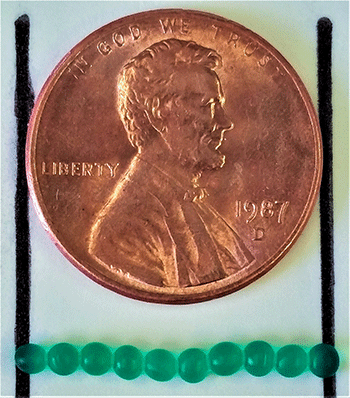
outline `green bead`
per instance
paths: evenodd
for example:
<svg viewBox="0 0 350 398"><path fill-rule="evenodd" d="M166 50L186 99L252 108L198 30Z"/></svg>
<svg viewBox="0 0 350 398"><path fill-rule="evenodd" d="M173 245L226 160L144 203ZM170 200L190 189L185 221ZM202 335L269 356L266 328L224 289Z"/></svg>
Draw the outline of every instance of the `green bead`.
<svg viewBox="0 0 350 398"><path fill-rule="evenodd" d="M218 375L223 376L227 376L233 374L239 370L243 363L243 355L242 351L238 346L233 343L229 342L223 342L216 345L210 350L209 355L209 360L210 366L213 372Z"/></svg>
<svg viewBox="0 0 350 398"><path fill-rule="evenodd" d="M286 345L277 351L276 369L280 374L286 377L294 377L298 376L304 372L307 366L308 359L306 353L300 346L294 345Z"/></svg>
<svg viewBox="0 0 350 398"><path fill-rule="evenodd" d="M246 346L244 351L245 355L245 360L244 364L245 368L251 375L259 377L267 375L272 369L274 364L274 352L271 346L267 343L263 341L255 341L250 343Z"/></svg>
<svg viewBox="0 0 350 398"><path fill-rule="evenodd" d="M79 354L77 349L73 345L66 343L59 343L51 348L48 353L48 365L53 372L60 375L69 375L73 373L77 370L79 363Z"/></svg>
<svg viewBox="0 0 350 398"><path fill-rule="evenodd" d="M105 345L101 343L97 342L93 342L88 344L84 346L81 352L81 365L85 372L89 374L98 376L103 374L107 372L111 368L112 362L112 354L109 348Z"/></svg>
<svg viewBox="0 0 350 398"><path fill-rule="evenodd" d="M124 345L117 349L114 355L114 363L113 367L117 375L124 379L129 380L135 379L141 374L142 370L143 357L140 351L136 347L129 345Z"/></svg>
<svg viewBox="0 0 350 398"><path fill-rule="evenodd" d="M207 376L208 372L208 366L206 354L202 350L195 348L191 348L193 349L188 349L181 353L178 359L179 365L179 374L182 379L190 383L196 383L201 381Z"/></svg>
<svg viewBox="0 0 350 398"><path fill-rule="evenodd" d="M333 346L326 344L318 344L311 349L309 353L309 363L310 369L312 373L319 377L324 378L330 377L334 375L338 369L339 365L339 356L336 350Z"/></svg>
<svg viewBox="0 0 350 398"><path fill-rule="evenodd" d="M46 353L44 349L40 346L35 344L27 344L20 347L16 350L15 357L16 366L21 370L26 373L31 374L35 374L40 372L45 369L46 363Z"/></svg>
<svg viewBox="0 0 350 398"><path fill-rule="evenodd" d="M156 349L147 353L145 357L145 371L148 376L154 380L162 382L171 380L175 376L176 372L176 360L172 353L166 350L162 349Z"/></svg>

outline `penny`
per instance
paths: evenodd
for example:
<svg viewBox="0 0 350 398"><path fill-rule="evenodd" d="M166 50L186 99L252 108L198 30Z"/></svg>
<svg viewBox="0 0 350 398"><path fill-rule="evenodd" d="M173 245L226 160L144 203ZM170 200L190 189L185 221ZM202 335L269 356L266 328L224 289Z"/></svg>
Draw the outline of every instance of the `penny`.
<svg viewBox="0 0 350 398"><path fill-rule="evenodd" d="M277 264L300 235L314 207L321 179L322 155L319 125L311 100L300 78L281 54L262 38L239 24L214 15L196 11L174 10L157 10L129 16L113 22L94 32L73 48L55 69L39 95L30 121L27 145L27 174L31 196L42 223L60 250L82 272L105 287L132 298L161 303L192 303L219 297L242 288L259 278Z"/></svg>

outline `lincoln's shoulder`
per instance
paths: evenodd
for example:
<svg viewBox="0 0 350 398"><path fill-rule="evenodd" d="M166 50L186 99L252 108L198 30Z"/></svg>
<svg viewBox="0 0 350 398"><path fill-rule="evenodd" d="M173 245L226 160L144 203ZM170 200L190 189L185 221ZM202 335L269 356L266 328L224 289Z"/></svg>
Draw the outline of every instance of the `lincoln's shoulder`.
<svg viewBox="0 0 350 398"><path fill-rule="evenodd" d="M103 207L96 216L93 229L97 231L101 232L105 229L123 229L127 226L131 226L147 220L154 220L155 223L159 219L167 216L167 207L165 195L161 188L164 184L147 164L139 162L133 165L132 169L127 171L124 176L120 179L107 199Z"/></svg>
<svg viewBox="0 0 350 398"><path fill-rule="evenodd" d="M122 179L117 183L110 196L103 207L96 216L92 226L89 241L89 252L97 258L103 259L107 253L114 253L120 257L125 255L128 259L130 255L125 254L137 249L140 253L144 251L148 253L150 249L157 250L154 247L157 241L162 242L169 239L168 234L167 221L168 213L167 204L163 199L156 184L152 182L148 183L147 176L147 170L143 169L141 164L140 167L132 169L132 173L126 173ZM154 240L157 235L158 239Z"/></svg>

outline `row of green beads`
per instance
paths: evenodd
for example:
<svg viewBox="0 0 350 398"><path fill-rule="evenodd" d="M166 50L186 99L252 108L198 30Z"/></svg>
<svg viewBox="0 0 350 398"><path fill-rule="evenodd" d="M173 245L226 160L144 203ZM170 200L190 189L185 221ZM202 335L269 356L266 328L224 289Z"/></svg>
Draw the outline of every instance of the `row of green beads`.
<svg viewBox="0 0 350 398"><path fill-rule="evenodd" d="M17 367L23 371L30 374L38 373L45 369L47 363L51 370L60 375L68 375L74 373L80 364L84 371L91 375L101 375L113 368L117 375L124 379L129 380L135 379L144 371L152 379L163 382L170 380L178 373L182 379L190 383L196 383L202 381L208 374L210 370L214 373L221 376L231 376L243 367L252 375L258 377L265 376L275 367L278 373L286 377L296 377L303 373L308 366L312 373L319 377L324 378L332 376L337 370L339 366L339 356L334 347L326 344L319 344L313 347L307 354L303 348L297 345L287 345L279 349L276 354L271 346L263 341L255 341L248 344L243 350L233 342L223 342L216 345L207 354L202 350L195 348L188 349L182 352L177 359L173 353L163 349L156 349L149 352L144 356L135 346L127 345L119 347L113 354L109 347L101 343L95 342L88 344L81 349L80 356L78 349L69 343L60 343L52 347L47 354L44 348L35 344L29 344L19 347L16 352L15 359Z"/></svg>

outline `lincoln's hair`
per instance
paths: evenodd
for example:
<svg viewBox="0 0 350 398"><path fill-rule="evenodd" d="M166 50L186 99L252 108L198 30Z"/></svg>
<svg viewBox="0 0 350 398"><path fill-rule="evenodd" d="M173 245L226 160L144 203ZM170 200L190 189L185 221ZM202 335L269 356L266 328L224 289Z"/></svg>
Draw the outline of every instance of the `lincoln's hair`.
<svg viewBox="0 0 350 398"><path fill-rule="evenodd" d="M154 44L139 54L123 67L120 73L118 81L117 97L118 109L130 141L134 147L140 148L157 133L150 121L151 117L160 118L159 108L161 104L180 95L174 92L173 83L173 78L177 70L185 66L197 65L212 71L221 64L221 57L214 50L200 46L194 42L174 39L169 39Z"/></svg>

